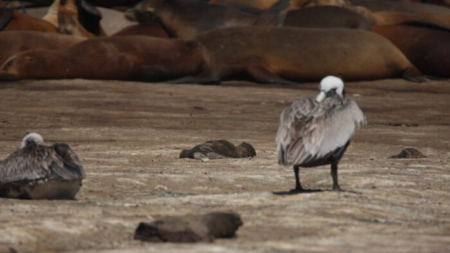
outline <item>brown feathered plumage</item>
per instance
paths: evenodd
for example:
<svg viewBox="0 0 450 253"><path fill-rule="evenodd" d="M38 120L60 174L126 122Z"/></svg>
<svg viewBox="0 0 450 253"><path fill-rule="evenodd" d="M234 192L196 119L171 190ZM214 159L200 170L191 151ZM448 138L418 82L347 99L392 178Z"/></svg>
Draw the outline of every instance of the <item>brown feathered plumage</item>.
<svg viewBox="0 0 450 253"><path fill-rule="evenodd" d="M310 167L328 164L332 164L333 185L333 189L340 190L337 180L337 164L348 146L351 138L359 126L366 123L365 117L356 103L352 100L343 98L343 81L335 77L328 77L323 79L320 90L321 95L316 98L306 98L294 100L291 106L287 107L281 114L279 127L276 139L279 158L279 163L283 165L293 165L296 176L296 189L300 191L302 190L298 177L298 173L299 167ZM335 177L333 174L333 169L335 172Z"/></svg>
<svg viewBox="0 0 450 253"><path fill-rule="evenodd" d="M50 147L36 144L34 141L24 141L26 146L12 154L4 160L0 162L0 197L6 197L29 198L61 198L73 198L78 191L82 179L86 177L81 161L72 149L67 144L55 144ZM69 184L69 187L64 186Z"/></svg>

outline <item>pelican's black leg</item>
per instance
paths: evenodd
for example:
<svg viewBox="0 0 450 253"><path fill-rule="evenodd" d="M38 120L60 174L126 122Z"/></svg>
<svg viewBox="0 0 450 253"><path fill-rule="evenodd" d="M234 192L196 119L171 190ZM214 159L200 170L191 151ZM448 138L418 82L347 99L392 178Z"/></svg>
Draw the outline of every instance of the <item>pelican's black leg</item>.
<svg viewBox="0 0 450 253"><path fill-rule="evenodd" d="M337 172L338 168L337 163L332 163L331 166L331 175L333 179L333 190L336 191L342 191L338 183L338 177Z"/></svg>
<svg viewBox="0 0 450 253"><path fill-rule="evenodd" d="M300 183L299 176L299 166L294 166L294 171L296 180L295 191L303 191L303 189Z"/></svg>

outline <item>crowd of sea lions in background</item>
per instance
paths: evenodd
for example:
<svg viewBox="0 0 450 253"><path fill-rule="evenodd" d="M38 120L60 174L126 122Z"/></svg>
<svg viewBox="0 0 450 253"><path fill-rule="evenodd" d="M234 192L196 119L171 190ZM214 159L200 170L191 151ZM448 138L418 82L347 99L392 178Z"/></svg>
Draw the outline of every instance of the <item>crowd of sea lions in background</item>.
<svg viewBox="0 0 450 253"><path fill-rule="evenodd" d="M413 82L423 82L431 78L450 78L450 9L448 3L443 0L440 5L399 1L343 0L229 0L146 0L142 1L58 0L30 0L26 2L1 1L0 18L0 80L43 79L65 79L78 78L112 80L134 80L150 82L193 83L219 83L225 80L248 80L263 83L289 84L320 80L327 75L335 75L349 81L369 80L402 77ZM98 6L115 7L111 9Z"/></svg>
<svg viewBox="0 0 450 253"><path fill-rule="evenodd" d="M21 2L1 1L0 18L0 80L43 79L68 79L75 78L182 83L219 83L224 80L251 80L262 83L292 84L307 81L321 80L317 97L297 99L282 112L276 140L280 165L293 166L296 184L291 193L310 191L301 187L298 168L330 164L334 191L341 191L338 181L338 164L357 128L367 122L357 103L345 97L343 80L369 80L397 77L416 82L423 82L433 77L450 78L450 10L442 0L442 6L406 2L355 0L350 2L339 0L213 0L209 3L201 0L146 0L142 2L122 0L29 0L30 5L52 5L48 8L29 8ZM0 197L35 199L72 199L78 192L85 174L81 161L67 144L44 145L43 137L36 133L30 133L22 139L21 149L0 162ZM136 239L155 241L210 241L217 237L231 237L242 223L238 214L211 213L182 220L177 218L140 225L135 234ZM246 142L236 146L224 140L206 142L181 152L180 158L194 158L205 162L211 159L254 157L256 150ZM132 8L116 7L116 11L95 6L136 5ZM112 17L105 25L101 21ZM130 25L129 19L139 22Z"/></svg>

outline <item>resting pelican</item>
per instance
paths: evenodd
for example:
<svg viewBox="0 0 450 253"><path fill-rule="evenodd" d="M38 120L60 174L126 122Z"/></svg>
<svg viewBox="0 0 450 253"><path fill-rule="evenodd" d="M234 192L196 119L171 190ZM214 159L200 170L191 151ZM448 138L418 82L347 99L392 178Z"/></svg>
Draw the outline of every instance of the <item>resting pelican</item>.
<svg viewBox="0 0 450 253"><path fill-rule="evenodd" d="M337 174L338 166L337 166L357 128L362 124L366 124L365 116L358 106L353 100L345 99L344 84L342 80L334 76L328 76L321 80L318 97L305 98L294 100L292 104L283 111L280 118L280 124L276 139L279 158L279 163L283 165L293 165L296 181L296 187L290 192L300 192L309 191L302 188L299 178L299 167L310 167L331 164L331 174L333 181L333 190L340 191Z"/></svg>
<svg viewBox="0 0 450 253"><path fill-rule="evenodd" d="M49 147L44 145L43 137L36 133L29 133L23 139L21 145L21 149L12 154L4 160L0 162L0 197L30 199L73 199L80 188L82 179L85 178L85 173L80 160L76 154L68 145L56 143Z"/></svg>

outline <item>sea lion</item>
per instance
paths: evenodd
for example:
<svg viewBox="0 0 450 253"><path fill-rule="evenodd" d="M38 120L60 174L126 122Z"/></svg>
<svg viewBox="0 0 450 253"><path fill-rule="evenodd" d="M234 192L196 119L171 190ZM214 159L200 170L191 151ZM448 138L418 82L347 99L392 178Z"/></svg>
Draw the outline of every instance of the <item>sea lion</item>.
<svg viewBox="0 0 450 253"><path fill-rule="evenodd" d="M375 1L371 0L351 0L352 6L361 6L365 7L371 11L374 12L386 11L401 12L419 13L438 14L450 15L450 9L446 7L436 5L419 3L415 3L399 1L391 1L379 0Z"/></svg>
<svg viewBox="0 0 450 253"><path fill-rule="evenodd" d="M404 55L422 72L425 74L433 76L450 78L450 32L444 30L427 27L421 27L405 25L398 25L394 26L376 26L372 27L372 31L388 39L401 50Z"/></svg>
<svg viewBox="0 0 450 253"><path fill-rule="evenodd" d="M169 38L169 34L167 32L162 26L162 25L156 22L145 22L147 23L142 23L126 27L118 32L110 36L123 36L142 35L155 37L164 38Z"/></svg>
<svg viewBox="0 0 450 253"><path fill-rule="evenodd" d="M239 214L231 212L214 212L203 215L188 215L181 217L170 217L160 220L156 220L150 223L141 222L135 231L134 238L135 240L149 241L154 243L159 242L182 242L186 243L205 242L213 242L215 238L231 238L235 236L236 231L243 223Z"/></svg>
<svg viewBox="0 0 450 253"><path fill-rule="evenodd" d="M450 15L437 14L411 13L405 13L384 11L382 12L376 12L372 14L376 20L376 25L392 25L413 23L426 24L432 25L447 29L450 29Z"/></svg>
<svg viewBox="0 0 450 253"><path fill-rule="evenodd" d="M207 47L212 53L220 65L220 80L245 79L255 80L262 83L277 83L286 84L294 82L314 81L319 80L327 75L339 76L346 80L368 80L398 77L402 76L408 80L418 82L426 81L426 79L393 44L386 39L376 34L366 31L350 29L319 29L284 27L240 27L226 28L208 32L198 35L195 39ZM180 82L189 82L189 78L179 79Z"/></svg>
<svg viewBox="0 0 450 253"><path fill-rule="evenodd" d="M57 28L53 25L47 21L24 14L18 11L14 11L10 9L0 9L0 31L15 31L19 30L38 31L54 33L57 33Z"/></svg>
<svg viewBox="0 0 450 253"><path fill-rule="evenodd" d="M109 8L117 6L130 6L130 7L135 5L142 1L143 0L86 0L86 2L88 2L93 5L98 6Z"/></svg>
<svg viewBox="0 0 450 253"><path fill-rule="evenodd" d="M115 33L128 26L133 25L138 23L136 22L127 20L125 17L123 12L118 11L101 7L97 7L101 14L102 18L100 21L100 25L105 34L109 36ZM48 12L48 7L40 7L38 8L33 8L27 9L27 14L35 17L40 18L44 17Z"/></svg>
<svg viewBox="0 0 450 253"><path fill-rule="evenodd" d="M356 12L346 8L335 6L314 6L316 7L303 8L289 11L284 22L283 26L289 26L311 28L350 28L355 29L370 30L371 26L365 17Z"/></svg>
<svg viewBox="0 0 450 253"><path fill-rule="evenodd" d="M251 144L244 142L237 146L225 140L219 140L217 141L208 141L204 143L197 145L189 150L183 150L180 154L180 158L185 158L198 159L203 161L207 161L210 159L238 158L252 157L256 156L256 152Z"/></svg>
<svg viewBox="0 0 450 253"><path fill-rule="evenodd" d="M202 2L195 1L171 0L146 0L134 8L127 12L129 18L132 18L142 12L146 12L155 17L168 31L172 37L188 39L193 37L199 33L224 27L261 25L277 25L281 26L289 6L289 0L280 0L267 10L258 15L243 12L230 7L216 5L212 5Z"/></svg>
<svg viewBox="0 0 450 253"><path fill-rule="evenodd" d="M86 39L86 38L81 37L58 34L40 32L32 31L8 31L0 33L0 66L9 58L13 55L18 53L24 51L32 49L36 49L59 50L68 48Z"/></svg>
<svg viewBox="0 0 450 253"><path fill-rule="evenodd" d="M269 9L277 0L212 0L208 3L213 4L231 6L236 7L240 9L240 6L245 6L261 10ZM306 7L319 6L351 6L349 0L290 0L290 10Z"/></svg>
<svg viewBox="0 0 450 253"><path fill-rule="evenodd" d="M65 24L67 28L67 20L71 17L79 23L80 30L85 30L95 36L105 35L105 34L100 25L100 20L102 19L102 15L99 10L96 9L96 7L88 3L83 0L55 0L48 10L47 14L42 18L53 24L60 29L70 30L72 29L62 28L60 27ZM61 14L65 16L65 19L61 19ZM72 21L68 23L71 25L70 23L75 23Z"/></svg>
<svg viewBox="0 0 450 253"><path fill-rule="evenodd" d="M208 50L201 44L195 41L157 38L146 36L124 36L120 37L97 38L84 41L64 50L59 51L41 50L29 50L15 55L6 61L0 69L0 80L35 79L67 79L78 78L93 79L116 80L162 81L191 75L196 82L201 83L205 80L212 83L214 62Z"/></svg>

